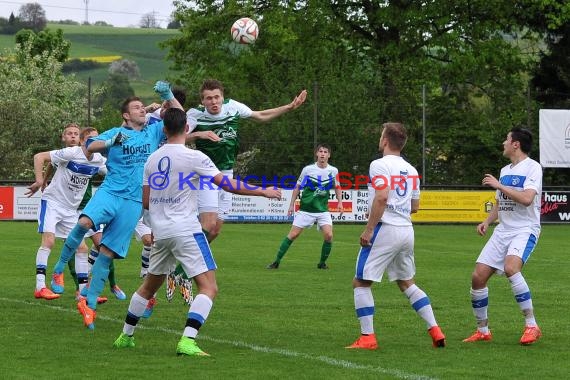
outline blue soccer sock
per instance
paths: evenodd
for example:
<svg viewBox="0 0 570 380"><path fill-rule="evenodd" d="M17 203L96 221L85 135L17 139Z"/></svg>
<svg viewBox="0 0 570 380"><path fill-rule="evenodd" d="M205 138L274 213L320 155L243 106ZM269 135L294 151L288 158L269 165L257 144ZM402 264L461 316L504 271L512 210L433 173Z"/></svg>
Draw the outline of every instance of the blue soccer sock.
<svg viewBox="0 0 570 380"><path fill-rule="evenodd" d="M87 303L90 309L95 310L97 305L97 299L102 292L109 274L109 268L111 263L113 259L101 253L96 260L92 268L92 275L87 294Z"/></svg>
<svg viewBox="0 0 570 380"><path fill-rule="evenodd" d="M54 273L61 274L64 270L68 262L75 253L85 235L89 229L84 227L78 223L71 231L68 236L65 240L59 259L54 268Z"/></svg>

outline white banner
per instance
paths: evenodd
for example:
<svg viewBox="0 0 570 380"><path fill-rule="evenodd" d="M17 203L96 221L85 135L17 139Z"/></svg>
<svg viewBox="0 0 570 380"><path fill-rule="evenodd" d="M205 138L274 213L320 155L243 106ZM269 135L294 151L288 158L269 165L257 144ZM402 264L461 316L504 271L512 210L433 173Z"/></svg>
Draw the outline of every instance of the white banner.
<svg viewBox="0 0 570 380"><path fill-rule="evenodd" d="M539 132L540 162L543 167L561 167L565 168L570 167L570 110L541 109L539 112Z"/></svg>

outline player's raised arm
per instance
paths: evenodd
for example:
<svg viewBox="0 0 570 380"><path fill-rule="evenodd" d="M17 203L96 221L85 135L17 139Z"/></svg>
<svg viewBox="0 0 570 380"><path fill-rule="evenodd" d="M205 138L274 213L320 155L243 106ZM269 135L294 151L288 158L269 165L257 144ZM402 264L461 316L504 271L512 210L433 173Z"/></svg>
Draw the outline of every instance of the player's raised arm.
<svg viewBox="0 0 570 380"><path fill-rule="evenodd" d="M251 119L261 122L266 122L271 120L285 113L296 109L302 105L305 101L307 96L307 90L302 90L300 94L295 97L291 103L275 108L258 111L253 111L251 115Z"/></svg>
<svg viewBox="0 0 570 380"><path fill-rule="evenodd" d="M27 187L28 191L26 191L24 195L30 197L34 194L40 189L41 189L44 183L44 166L46 162L51 162L50 151L41 152L34 155L34 166L35 182Z"/></svg>
<svg viewBox="0 0 570 380"><path fill-rule="evenodd" d="M221 173L213 177L212 182L229 192L241 195L262 196L267 198L280 199L281 197L281 189L275 187L271 188L264 188L260 186L256 186L243 181L236 180L232 178L227 178Z"/></svg>
<svg viewBox="0 0 570 380"><path fill-rule="evenodd" d="M158 94L163 102L165 101L169 103L169 108L174 108L183 109L183 108L179 101L175 98L173 93L171 89L170 83L163 81L157 81L154 87L154 91Z"/></svg>

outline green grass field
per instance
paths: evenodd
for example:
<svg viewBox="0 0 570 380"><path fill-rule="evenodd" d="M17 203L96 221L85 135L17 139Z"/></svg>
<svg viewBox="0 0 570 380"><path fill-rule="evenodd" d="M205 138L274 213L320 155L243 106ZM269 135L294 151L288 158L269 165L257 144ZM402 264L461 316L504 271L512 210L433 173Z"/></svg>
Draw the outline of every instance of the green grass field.
<svg viewBox="0 0 570 380"><path fill-rule="evenodd" d="M1 311L0 377L4 379L53 378L166 378L259 379L276 378L317 379L509 379L537 377L551 379L567 378L570 366L566 358L570 336L567 293L569 239L567 226L545 225L540 241L524 273L532 292L537 318L544 336L536 345L525 347L518 344L524 321L505 278L496 276L490 283L490 325L495 336L491 343L465 344L460 341L475 330L469 297L470 275L476 258L485 240L474 233L474 226L416 225L416 245L417 283L429 294L437 319L447 336L447 348L433 349L424 325L394 283L382 283L373 287L376 305L375 326L381 348L376 351L349 351L343 348L359 335L359 327L354 311L351 284L361 225L335 225L335 240L327 271L316 270L322 237L313 229L305 232L292 246L278 271L265 270L290 225L228 224L212 246L219 268L217 275L220 291L208 320L201 330L198 343L212 358L176 357L175 348L185 322L187 309L178 293L171 304L167 303L161 288L153 317L140 323L135 336L137 345L134 349L117 351L111 345L121 330L129 302L112 299L99 307L95 332L85 329L75 307L71 279L67 276L67 290L59 300L47 301L33 299L35 256L40 240L33 222L0 222L1 260L0 273L3 283L0 293ZM140 243L133 241L128 259L116 264L119 284L130 295L139 286ZM49 274L62 246L60 241L50 257Z"/></svg>

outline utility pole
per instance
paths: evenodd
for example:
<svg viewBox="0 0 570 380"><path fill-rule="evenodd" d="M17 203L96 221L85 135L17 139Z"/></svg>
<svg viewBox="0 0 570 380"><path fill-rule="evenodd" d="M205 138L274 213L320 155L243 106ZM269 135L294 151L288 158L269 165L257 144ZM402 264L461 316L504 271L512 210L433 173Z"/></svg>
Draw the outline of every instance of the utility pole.
<svg viewBox="0 0 570 380"><path fill-rule="evenodd" d="M84 23L87 24L89 24L88 19L88 6L89 0L83 0L83 1L85 4L85 19Z"/></svg>

